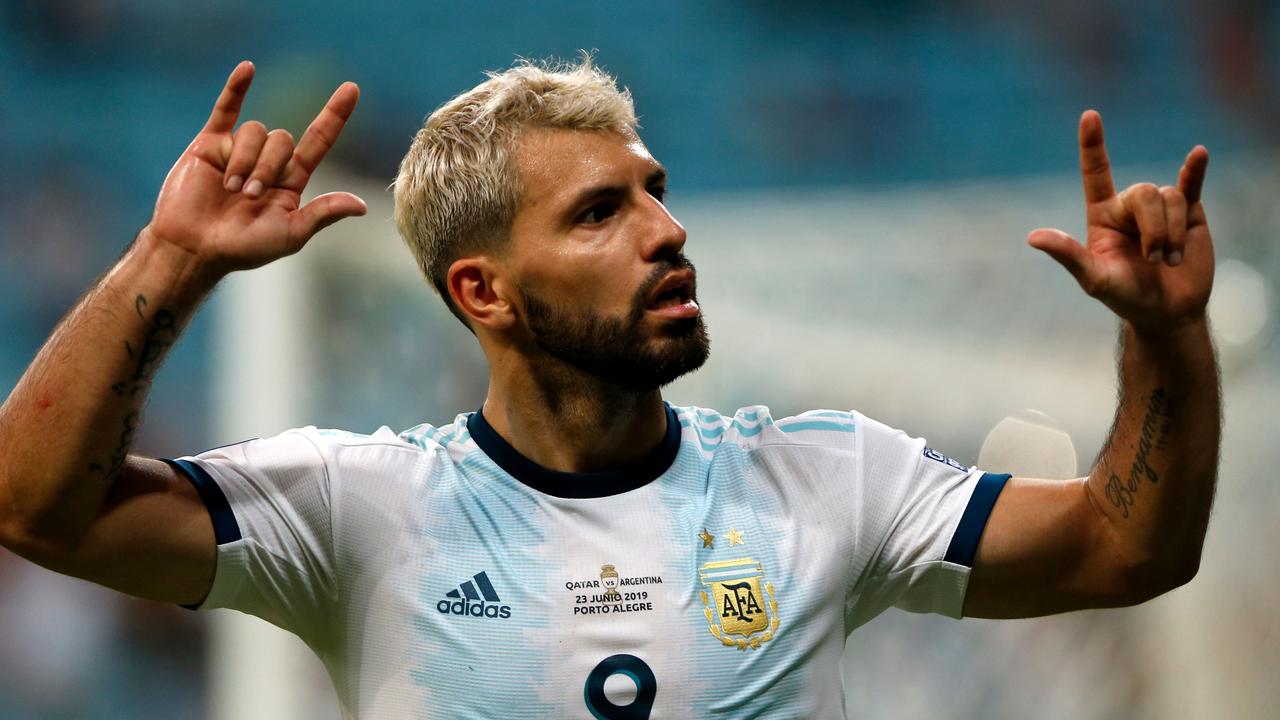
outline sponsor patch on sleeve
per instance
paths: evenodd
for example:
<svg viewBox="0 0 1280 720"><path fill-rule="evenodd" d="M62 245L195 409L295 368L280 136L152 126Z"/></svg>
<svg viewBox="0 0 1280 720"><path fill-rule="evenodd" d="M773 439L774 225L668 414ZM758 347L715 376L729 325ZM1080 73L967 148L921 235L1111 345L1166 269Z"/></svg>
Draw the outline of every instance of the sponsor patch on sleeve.
<svg viewBox="0 0 1280 720"><path fill-rule="evenodd" d="M923 455L930 459L944 464L963 472L967 472L970 468L963 465L946 455L926 446L923 451Z"/></svg>

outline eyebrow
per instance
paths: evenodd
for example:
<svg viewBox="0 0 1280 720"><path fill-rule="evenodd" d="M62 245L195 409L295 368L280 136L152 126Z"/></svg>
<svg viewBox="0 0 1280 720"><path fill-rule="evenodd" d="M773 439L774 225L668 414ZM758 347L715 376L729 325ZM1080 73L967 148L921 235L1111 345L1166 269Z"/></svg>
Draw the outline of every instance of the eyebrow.
<svg viewBox="0 0 1280 720"><path fill-rule="evenodd" d="M576 210L593 201L604 198L616 197L626 194L626 185L608 184L603 184L586 188L575 196L572 202L567 206L571 212ZM665 182L667 178L666 168L659 164L648 176L645 183L646 187Z"/></svg>

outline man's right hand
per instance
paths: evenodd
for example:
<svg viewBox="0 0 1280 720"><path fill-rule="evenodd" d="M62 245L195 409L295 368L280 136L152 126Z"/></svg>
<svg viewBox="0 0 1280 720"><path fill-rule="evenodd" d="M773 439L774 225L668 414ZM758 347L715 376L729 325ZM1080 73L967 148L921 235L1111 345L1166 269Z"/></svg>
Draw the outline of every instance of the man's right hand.
<svg viewBox="0 0 1280 720"><path fill-rule="evenodd" d="M205 597L216 571L216 538L208 511L194 486L168 464L128 454L139 428L147 393L159 366L204 297L230 271L257 267L299 250L319 229L344 217L365 214L365 203L350 193L330 193L301 206L301 194L356 105L359 90L351 83L340 86L295 148L289 134L249 121L233 132L254 68L244 61L232 73L206 125L180 157L164 183L151 221L123 257L91 287L55 330L0 409L0 545L45 567L145 598L191 604Z"/></svg>
<svg viewBox="0 0 1280 720"><path fill-rule="evenodd" d="M344 192L327 193L301 206L301 195L314 171L338 138L360 97L356 84L347 81L336 90L295 147L291 135L281 128L268 132L261 122L249 121L234 129L254 74L252 62L243 61L233 70L207 122L170 170L158 197L153 217L139 239L167 244L190 253L215 279L235 270L253 269L296 252L321 229L345 217L364 215L368 208L358 196Z"/></svg>

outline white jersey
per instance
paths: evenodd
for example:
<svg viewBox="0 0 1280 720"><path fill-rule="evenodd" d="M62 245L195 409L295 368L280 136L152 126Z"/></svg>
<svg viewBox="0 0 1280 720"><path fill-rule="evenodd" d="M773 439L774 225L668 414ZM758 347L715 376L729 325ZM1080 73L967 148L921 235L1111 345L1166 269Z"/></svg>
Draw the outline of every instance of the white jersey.
<svg viewBox="0 0 1280 720"><path fill-rule="evenodd" d="M847 634L890 606L959 617L973 557L990 510L1007 477L962 466L905 434L856 413L821 411L775 420L764 406L744 408L730 418L707 409L668 406L668 433L659 448L617 472L576 474L548 471L517 453L476 413L461 414L451 425L361 435L306 427L172 461L194 481L211 512L218 544L216 579L201 608L232 608L258 616L299 635L322 659L335 684L345 718L748 718L843 717L841 661Z"/></svg>

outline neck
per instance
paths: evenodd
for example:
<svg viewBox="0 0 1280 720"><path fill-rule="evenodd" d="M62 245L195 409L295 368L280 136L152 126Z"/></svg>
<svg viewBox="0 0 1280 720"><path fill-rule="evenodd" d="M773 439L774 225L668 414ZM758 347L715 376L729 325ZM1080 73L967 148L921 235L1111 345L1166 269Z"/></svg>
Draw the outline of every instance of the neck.
<svg viewBox="0 0 1280 720"><path fill-rule="evenodd" d="M536 372L524 363L492 363L490 383L483 410L485 419L496 432L523 456L547 469L565 472L593 472L617 469L645 455L661 442L666 431L667 421L660 390L638 391L622 388L586 374L557 360L552 360Z"/></svg>

